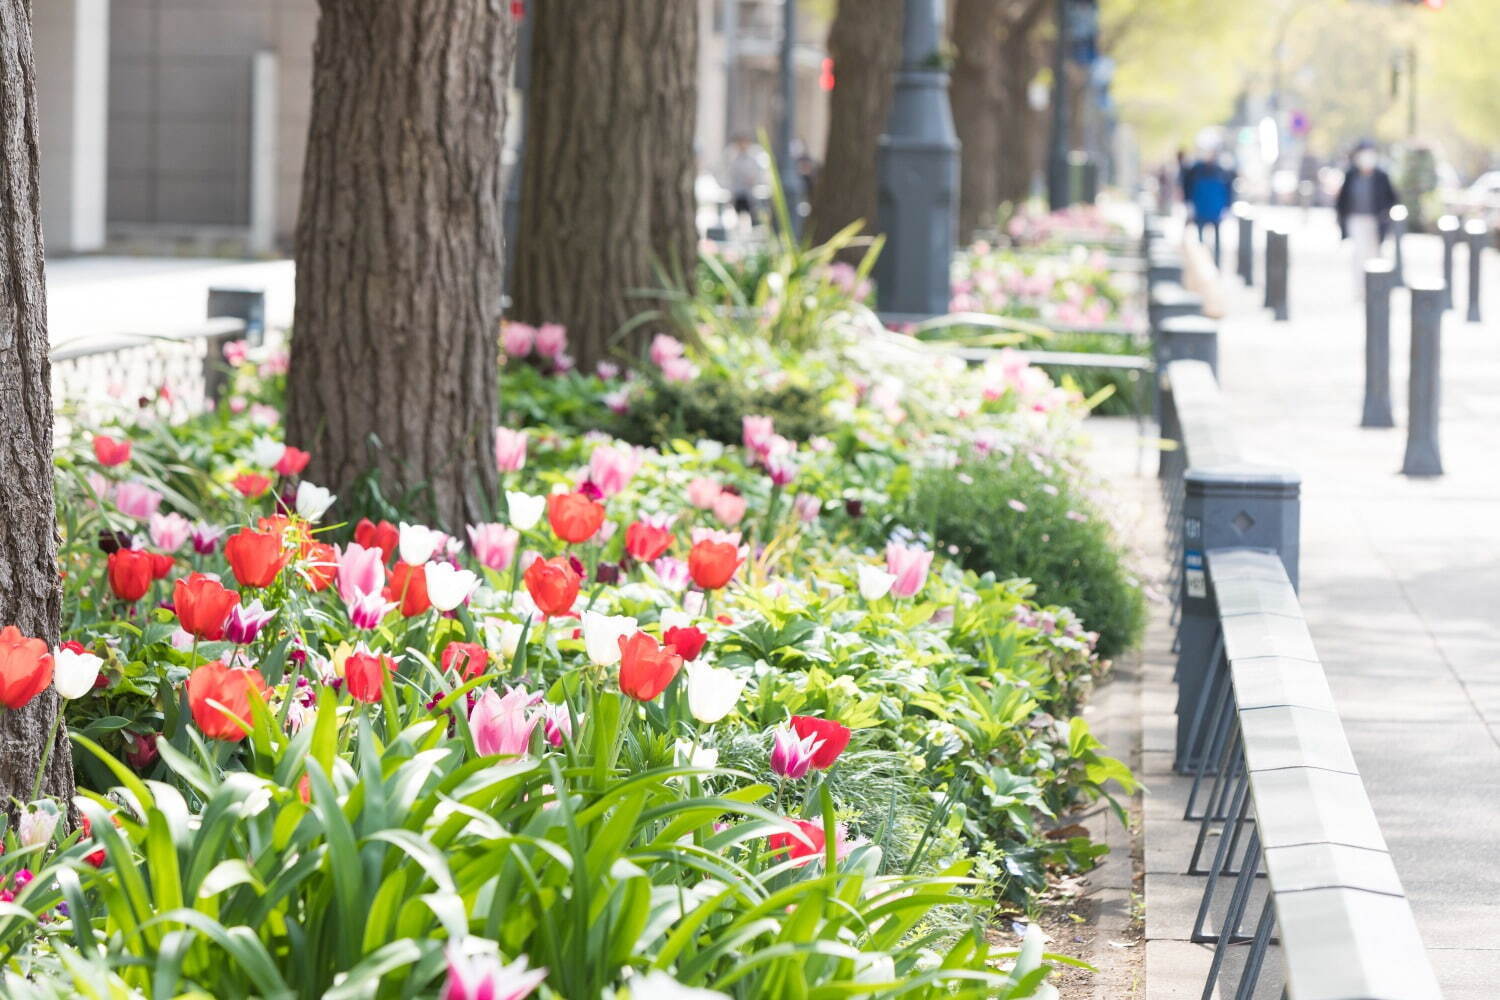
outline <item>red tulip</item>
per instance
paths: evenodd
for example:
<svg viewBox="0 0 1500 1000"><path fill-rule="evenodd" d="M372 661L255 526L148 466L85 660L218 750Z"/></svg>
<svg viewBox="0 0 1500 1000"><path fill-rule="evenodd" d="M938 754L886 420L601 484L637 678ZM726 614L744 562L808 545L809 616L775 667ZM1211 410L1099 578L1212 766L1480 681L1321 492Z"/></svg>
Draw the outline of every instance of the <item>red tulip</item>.
<svg viewBox="0 0 1500 1000"><path fill-rule="evenodd" d="M688 558L689 572L694 582L705 591L723 588L733 577L743 560L738 546L728 542L703 539L693 545Z"/></svg>
<svg viewBox="0 0 1500 1000"><path fill-rule="evenodd" d="M170 555L161 553L150 553L152 578L156 580L164 579L172 573L176 562Z"/></svg>
<svg viewBox="0 0 1500 1000"><path fill-rule="evenodd" d="M251 499L260 497L270 488L271 482L269 478L258 473L242 473L232 481L233 487L244 496Z"/></svg>
<svg viewBox="0 0 1500 1000"><path fill-rule="evenodd" d="M483 674L487 666L489 654L483 646L475 643L452 641L445 648L442 654L441 663L444 670L454 670L460 672L462 676L466 680Z"/></svg>
<svg viewBox="0 0 1500 1000"><path fill-rule="evenodd" d="M225 625L231 610L240 600L240 594L226 588L218 581L202 573L192 573L189 577L176 581L174 588L174 606L183 630L203 640L216 641L223 638Z"/></svg>
<svg viewBox="0 0 1500 1000"><path fill-rule="evenodd" d="M329 587L336 579L338 566L337 561L337 554L332 545L320 542L307 541L301 545L299 553L306 565L306 572L309 588L312 592L319 592Z"/></svg>
<svg viewBox="0 0 1500 1000"><path fill-rule="evenodd" d="M627 527L625 537L625 551L639 562L653 562L664 554L671 545L673 535L669 528L643 521L637 521Z"/></svg>
<svg viewBox="0 0 1500 1000"><path fill-rule="evenodd" d="M92 440L93 450L97 460L102 466L111 467L121 465L130 459L132 452L132 443L127 439L119 440L103 435L95 435Z"/></svg>
<svg viewBox="0 0 1500 1000"><path fill-rule="evenodd" d="M107 573L111 588L117 598L130 603L138 602L149 590L153 579L154 561L151 554L141 550L121 548L108 556Z"/></svg>
<svg viewBox="0 0 1500 1000"><path fill-rule="evenodd" d="M385 678L394 668L394 663L387 655L358 652L349 656L345 662L344 671L347 689L353 698L366 703L374 703L381 700Z"/></svg>
<svg viewBox="0 0 1500 1000"><path fill-rule="evenodd" d="M706 643L706 634L695 626L676 626L664 631L663 640L666 645L672 648L687 662L696 659Z"/></svg>
<svg viewBox="0 0 1500 1000"><path fill-rule="evenodd" d="M633 636L620 638L621 658L619 672L621 692L640 701L651 701L665 690L682 666L683 658L669 648L664 648L647 633L638 631Z"/></svg>
<svg viewBox="0 0 1500 1000"><path fill-rule="evenodd" d="M813 755L812 767L821 770L826 769L832 765L848 745L851 735L850 729L834 720L809 716L794 715L791 719L791 726L798 736L804 739L812 734L822 742Z"/></svg>
<svg viewBox="0 0 1500 1000"><path fill-rule="evenodd" d="M287 562L288 555L283 550L280 533L254 531L245 527L229 538L224 547L224 554L235 577L242 586L261 588L271 584Z"/></svg>
<svg viewBox="0 0 1500 1000"><path fill-rule="evenodd" d="M154 732L134 733L128 731L123 734L126 747L124 754L127 763L139 772L149 767L159 755L157 744L159 734Z"/></svg>
<svg viewBox="0 0 1500 1000"><path fill-rule="evenodd" d="M605 517L605 507L581 493L554 493L547 497L547 511L549 522L553 530L559 538L568 543L579 543L591 538L600 529Z"/></svg>
<svg viewBox="0 0 1500 1000"><path fill-rule="evenodd" d="M291 446L286 446L281 457L274 467L274 471L283 476L291 476L300 474L306 467L310 459L310 453Z"/></svg>
<svg viewBox="0 0 1500 1000"><path fill-rule="evenodd" d="M15 625L0 629L0 703L13 710L20 709L48 686L52 681L54 661L46 643L40 639L25 637Z"/></svg>
<svg viewBox="0 0 1500 1000"><path fill-rule="evenodd" d="M401 612L407 618L422 614L432 607L428 592L425 566L415 566L399 561L390 573L389 580L383 591L386 600L399 603Z"/></svg>
<svg viewBox="0 0 1500 1000"><path fill-rule="evenodd" d="M220 661L213 661L195 669L186 681L189 705L194 721L208 738L237 743L247 735L237 720L251 724L250 690L253 686L264 699L269 697L269 689L258 670L230 668Z"/></svg>
<svg viewBox="0 0 1500 1000"><path fill-rule="evenodd" d="M569 613L581 587L581 577L567 557L559 556L547 560L535 559L524 573L524 581L528 592L537 606L545 615L553 617Z"/></svg>
<svg viewBox="0 0 1500 1000"><path fill-rule="evenodd" d="M376 524L365 518L358 523L355 530L355 541L364 548L371 549L378 548L382 553L385 562L389 562L399 543L399 529L388 521L383 520Z"/></svg>

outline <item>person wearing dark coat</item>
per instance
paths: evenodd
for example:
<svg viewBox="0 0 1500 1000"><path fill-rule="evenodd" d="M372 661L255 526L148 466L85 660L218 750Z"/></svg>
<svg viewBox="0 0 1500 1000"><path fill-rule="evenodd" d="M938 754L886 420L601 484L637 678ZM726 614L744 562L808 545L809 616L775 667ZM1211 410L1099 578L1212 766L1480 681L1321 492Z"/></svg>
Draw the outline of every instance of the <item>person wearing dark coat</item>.
<svg viewBox="0 0 1500 1000"><path fill-rule="evenodd" d="M1380 167L1377 151L1369 143L1363 143L1355 150L1336 200L1335 207L1342 238L1350 240L1352 247L1352 263L1357 297L1363 299L1365 261L1381 256L1381 248L1389 228L1391 208L1399 203L1399 197L1387 172Z"/></svg>

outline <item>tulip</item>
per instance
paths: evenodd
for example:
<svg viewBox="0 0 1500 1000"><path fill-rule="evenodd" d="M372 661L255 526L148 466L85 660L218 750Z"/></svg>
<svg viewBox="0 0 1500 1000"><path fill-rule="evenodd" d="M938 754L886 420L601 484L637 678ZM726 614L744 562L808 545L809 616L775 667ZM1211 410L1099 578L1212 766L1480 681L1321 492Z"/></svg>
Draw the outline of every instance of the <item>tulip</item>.
<svg viewBox="0 0 1500 1000"><path fill-rule="evenodd" d="M622 693L639 701L652 701L669 685L682 666L682 658L670 649L664 648L646 632L637 631L634 635L617 640L621 653L620 657L619 680Z"/></svg>
<svg viewBox="0 0 1500 1000"><path fill-rule="evenodd" d="M565 350L567 345L567 336L565 327L556 323L543 323L536 329L535 348L536 352L543 357L555 359L559 358Z"/></svg>
<svg viewBox="0 0 1500 1000"><path fill-rule="evenodd" d="M664 555L674 538L669 526L647 520L642 520L633 523L627 527L625 537L625 550L633 558L641 562L652 562Z"/></svg>
<svg viewBox="0 0 1500 1000"><path fill-rule="evenodd" d="M263 628L275 615L275 610L267 611L259 598L247 606L237 604L231 608L224 629L225 638L238 645L248 645L254 642Z"/></svg>
<svg viewBox="0 0 1500 1000"><path fill-rule="evenodd" d="M150 553L135 549L121 548L109 555L107 565L107 575L112 590L116 597L129 603L137 602L149 591L153 578L153 562Z"/></svg>
<svg viewBox="0 0 1500 1000"><path fill-rule="evenodd" d="M251 724L250 688L254 687L263 699L269 696L269 689L258 670L230 668L220 661L213 661L197 668L189 675L186 686L190 710L195 723L207 738L238 743L247 733L240 723Z"/></svg>
<svg viewBox="0 0 1500 1000"><path fill-rule="evenodd" d="M897 578L895 574L887 572L876 566L861 563L857 568L858 588L861 595L867 602L877 600L889 593Z"/></svg>
<svg viewBox="0 0 1500 1000"><path fill-rule="evenodd" d="M347 689L353 698L366 703L379 702L382 698L384 682L395 666L390 657L361 650L350 655L344 662L344 676Z"/></svg>
<svg viewBox="0 0 1500 1000"><path fill-rule="evenodd" d="M719 483L709 478L700 476L692 480L688 485L686 492L686 496L689 503L696 508L707 510L712 508L715 502L723 491Z"/></svg>
<svg viewBox="0 0 1500 1000"><path fill-rule="evenodd" d="M265 494L271 485L271 480L262 474L250 472L246 472L235 477L231 485L247 499L255 499Z"/></svg>
<svg viewBox="0 0 1500 1000"><path fill-rule="evenodd" d="M502 657L513 660L518 651L524 628L521 623L508 621L492 622L486 624L486 633L489 640L499 647Z"/></svg>
<svg viewBox="0 0 1500 1000"><path fill-rule="evenodd" d="M372 630L379 626L384 617L399 606L398 602L389 601L382 592L365 593L355 590L353 597L346 601L346 611L351 622L357 629Z"/></svg>
<svg viewBox="0 0 1500 1000"><path fill-rule="evenodd" d="M428 562L432 557L442 539L442 533L420 524L410 524L402 522L399 528L399 548L401 561L414 566L420 566Z"/></svg>
<svg viewBox="0 0 1500 1000"><path fill-rule="evenodd" d="M154 732L142 733L133 733L128 731L123 734L125 743L125 759L136 771L141 771L148 767L155 761L159 754L157 747L158 734Z"/></svg>
<svg viewBox="0 0 1500 1000"><path fill-rule="evenodd" d="M75 700L95 690L103 662L102 658L85 650L79 643L66 643L54 655L54 673L52 682L60 697L69 700Z"/></svg>
<svg viewBox="0 0 1500 1000"><path fill-rule="evenodd" d="M899 598L912 597L921 590L925 583L933 557L933 552L914 546L908 546L892 541L886 548L887 571L897 576L890 593Z"/></svg>
<svg viewBox="0 0 1500 1000"><path fill-rule="evenodd" d="M425 566L426 585L431 605L441 612L453 611L468 600L480 583L478 576L471 571L458 568L447 562L432 562Z"/></svg>
<svg viewBox="0 0 1500 1000"><path fill-rule="evenodd" d="M776 729L773 736L773 746L770 756L770 764L772 771L783 777L795 780L806 775L821 744L821 740L815 735L801 737L793 730L783 726Z"/></svg>
<svg viewBox="0 0 1500 1000"><path fill-rule="evenodd" d="M547 513L550 525L557 536L566 543L579 543L587 540L597 533L605 518L605 508L580 492L569 493L554 493L547 497Z"/></svg>
<svg viewBox="0 0 1500 1000"><path fill-rule="evenodd" d="M194 524L191 530L191 537L195 553L202 555L213 554L217 549L218 542L226 532L225 528L212 526L200 521Z"/></svg>
<svg viewBox="0 0 1500 1000"><path fill-rule="evenodd" d="M427 576L424 566L416 566L403 562L398 562L391 572L390 579L383 592L386 599L397 602L403 615L408 618L422 614L432 607L428 591Z"/></svg>
<svg viewBox="0 0 1500 1000"><path fill-rule="evenodd" d="M636 632L638 628L637 619L627 616L611 616L585 610L582 619L582 631L586 652L591 662L602 667L613 666L621 660L620 641Z"/></svg>
<svg viewBox="0 0 1500 1000"><path fill-rule="evenodd" d="M281 456L273 465L273 470L280 475L286 477L298 475L303 472L310 460L310 454L306 451L290 446L286 446Z"/></svg>
<svg viewBox="0 0 1500 1000"><path fill-rule="evenodd" d="M503 964L493 955L469 957L462 954L455 945L450 945L446 952L448 964L447 978L439 1000L521 1000L530 995L545 978L547 973L546 968L527 970L528 959L523 956L508 964Z"/></svg>
<svg viewBox="0 0 1500 1000"><path fill-rule="evenodd" d="M304 571L311 592L320 592L333 584L337 578L338 564L338 555L334 547L326 543L309 541L303 543L299 550L299 554L304 563Z"/></svg>
<svg viewBox="0 0 1500 1000"><path fill-rule="evenodd" d="M249 457L250 464L258 468L271 469L282 459L286 450L286 445L269 437L261 436L252 441Z"/></svg>
<svg viewBox="0 0 1500 1000"><path fill-rule="evenodd" d="M505 354L510 357L524 357L532 351L535 341L535 328L529 324L507 321L502 324L501 344Z"/></svg>
<svg viewBox="0 0 1500 1000"><path fill-rule="evenodd" d="M151 571L153 580L165 579L173 570L175 562L171 556L163 553L148 553L151 563Z"/></svg>
<svg viewBox="0 0 1500 1000"><path fill-rule="evenodd" d="M25 637L15 625L0 628L0 703L13 710L19 709L29 702L52 682L55 659L41 639Z"/></svg>
<svg viewBox="0 0 1500 1000"><path fill-rule="evenodd" d="M701 652L706 642L706 635L701 629L690 626L676 626L664 628L663 635L663 642L671 647L686 661L694 661Z"/></svg>
<svg viewBox="0 0 1500 1000"><path fill-rule="evenodd" d="M528 531L539 522L546 508L546 497L530 495L517 491L506 491L507 506L510 524L519 531Z"/></svg>
<svg viewBox="0 0 1500 1000"><path fill-rule="evenodd" d="M443 651L441 658L442 669L456 671L466 680L483 674L488 666L489 653L484 647L476 643L450 641Z"/></svg>
<svg viewBox="0 0 1500 1000"><path fill-rule="evenodd" d="M611 497L623 491L643 463L642 454L635 448L600 445L591 453L589 465L589 480L597 486L605 497Z"/></svg>
<svg viewBox="0 0 1500 1000"><path fill-rule="evenodd" d="M774 455L767 458L766 463L766 470L774 486L783 487L789 484L795 479L798 469L796 463L790 458L784 455Z"/></svg>
<svg viewBox="0 0 1500 1000"><path fill-rule="evenodd" d="M125 482L116 486L114 499L116 506L122 514L137 520L147 520L156 512L163 498L162 494L142 484L135 482Z"/></svg>
<svg viewBox="0 0 1500 1000"><path fill-rule="evenodd" d="M23 849L51 842L60 814L52 809L49 800L37 808L22 812L17 827L17 835Z"/></svg>
<svg viewBox="0 0 1500 1000"><path fill-rule="evenodd" d="M166 515L154 514L149 518L149 532L153 545L167 553L176 552L187 540L192 530L192 524L180 514L171 513Z"/></svg>
<svg viewBox="0 0 1500 1000"><path fill-rule="evenodd" d="M669 557L662 557L652 563L651 569L665 589L679 592L687 588L690 579L689 569L686 562Z"/></svg>
<svg viewBox="0 0 1500 1000"><path fill-rule="evenodd" d="M791 726L798 736L806 739L810 737L818 740L819 744L812 759L812 768L820 770L824 770L831 766L848 745L851 735L851 729L833 720L808 716L794 715L791 719Z"/></svg>
<svg viewBox="0 0 1500 1000"><path fill-rule="evenodd" d="M387 581L383 553L379 548L367 548L355 541L342 550L337 557L337 586L340 597L348 605L360 595L379 593Z"/></svg>
<svg viewBox="0 0 1500 1000"><path fill-rule="evenodd" d="M529 711L533 698L523 687L511 690L502 697L492 689L487 690L477 699L469 716L469 724L477 753L482 756L523 756L528 752L532 733L540 720L538 715Z"/></svg>
<svg viewBox="0 0 1500 1000"><path fill-rule="evenodd" d="M743 415L742 420L742 442L747 449L758 454L762 453L767 447L774 432L774 423L771 417L765 416Z"/></svg>
<svg viewBox="0 0 1500 1000"><path fill-rule="evenodd" d="M495 523L467 526L467 532L475 557L482 566L495 571L501 571L509 567L514 557L520 534L516 529Z"/></svg>
<svg viewBox="0 0 1500 1000"><path fill-rule="evenodd" d="M232 611L240 602L240 594L226 588L215 578L202 573L192 573L185 579L175 581L173 603L182 629L197 638L208 641L216 641L223 638L226 623Z"/></svg>
<svg viewBox="0 0 1500 1000"><path fill-rule="evenodd" d="M712 508L715 515L724 525L732 527L742 521L747 509L747 502L744 497L736 493L724 489L715 500Z"/></svg>
<svg viewBox="0 0 1500 1000"><path fill-rule="evenodd" d="M92 440L93 451L98 462L105 467L112 467L120 465L131 459L132 443L127 439L118 440L104 435L95 435Z"/></svg>
<svg viewBox="0 0 1500 1000"><path fill-rule="evenodd" d="M652 362L660 367L669 361L684 356L685 347L681 341L667 334L659 333L653 337L649 349L649 356Z"/></svg>
<svg viewBox="0 0 1500 1000"><path fill-rule="evenodd" d="M562 555L545 560L539 558L533 561L523 575L526 588L537 608L545 615L553 617L569 613L581 587L581 576L573 567L570 560Z"/></svg>
<svg viewBox="0 0 1500 1000"><path fill-rule="evenodd" d="M800 520L804 523L811 523L817 520L822 508L822 502L813 494L799 493L793 501L793 509Z"/></svg>
<svg viewBox="0 0 1500 1000"><path fill-rule="evenodd" d="M728 668L718 668L694 661L689 661L685 668L689 709L695 720L705 724L712 724L721 720L733 710L747 682Z"/></svg>
<svg viewBox="0 0 1500 1000"><path fill-rule="evenodd" d="M330 490L307 481L303 481L298 484L294 504L298 515L309 522L316 522L324 515L337 498Z"/></svg>
<svg viewBox="0 0 1500 1000"><path fill-rule="evenodd" d="M527 432L523 430L514 430L504 427L495 427L494 453L497 469L501 472L516 472L524 468L527 456Z"/></svg>
<svg viewBox="0 0 1500 1000"><path fill-rule="evenodd" d="M792 819L791 823L797 828L797 832L785 832L772 834L767 837L767 848L773 853L786 852L782 860L799 859L804 863L824 856L826 849L826 835L823 823ZM837 824L835 828L835 855L837 860L843 860L860 842L847 840L844 824Z"/></svg>
<svg viewBox="0 0 1500 1000"><path fill-rule="evenodd" d="M714 590L726 586L744 560L740 547L732 543L705 538L696 542L690 551L688 561L689 572L695 584L705 590Z"/></svg>
<svg viewBox="0 0 1500 1000"><path fill-rule="evenodd" d="M568 705L544 702L541 707L541 717L544 727L544 738L552 747L561 747L565 741L571 739L573 734L573 719ZM582 722L582 715L578 721Z"/></svg>
<svg viewBox="0 0 1500 1000"><path fill-rule="evenodd" d="M355 528L355 542L366 548L375 548L380 550L384 560L388 562L399 545L399 530L389 522L383 520L377 525L366 518L361 520Z"/></svg>
<svg viewBox="0 0 1500 1000"><path fill-rule="evenodd" d="M275 579L289 558L282 548L282 540L279 534L252 530L245 527L229 538L224 547L224 554L235 577L242 586L258 588L269 586Z"/></svg>

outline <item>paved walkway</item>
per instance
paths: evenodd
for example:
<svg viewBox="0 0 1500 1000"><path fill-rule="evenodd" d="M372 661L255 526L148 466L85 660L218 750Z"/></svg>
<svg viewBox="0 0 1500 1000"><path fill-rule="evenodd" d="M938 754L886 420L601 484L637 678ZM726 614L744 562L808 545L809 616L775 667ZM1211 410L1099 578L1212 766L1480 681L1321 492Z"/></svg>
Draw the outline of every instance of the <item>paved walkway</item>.
<svg viewBox="0 0 1500 1000"><path fill-rule="evenodd" d="M1500 996L1500 711L1500 259L1489 253L1482 288L1490 296L1488 323L1465 324L1466 286L1458 280L1458 310L1446 316L1443 333L1442 445L1446 476L1421 481L1400 476L1405 437L1408 296L1399 290L1393 302L1393 384L1397 429L1359 430L1363 384L1363 311L1354 300L1350 265L1329 212L1287 212L1282 219L1291 229L1291 323L1273 324L1260 306L1262 292L1231 279L1230 311L1221 328L1221 376L1242 450L1250 460L1296 468L1303 474L1300 596L1356 758L1448 1000ZM1156 921L1149 873L1147 908L1149 937L1148 997L1191 996L1188 969L1203 958L1163 921L1176 901L1171 854L1154 849L1148 800L1147 872L1156 872ZM1146 757L1171 744L1166 732L1152 729L1171 708L1160 688L1170 677L1169 639L1158 624L1147 650ZM1441 248L1435 236L1408 239L1408 278L1439 279Z"/></svg>

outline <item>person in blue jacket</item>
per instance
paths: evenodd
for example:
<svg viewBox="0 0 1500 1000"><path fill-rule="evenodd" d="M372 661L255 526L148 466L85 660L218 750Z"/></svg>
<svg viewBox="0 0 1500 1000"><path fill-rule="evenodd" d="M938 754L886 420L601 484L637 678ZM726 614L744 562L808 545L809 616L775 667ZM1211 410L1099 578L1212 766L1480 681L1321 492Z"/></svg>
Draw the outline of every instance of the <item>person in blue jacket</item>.
<svg viewBox="0 0 1500 1000"><path fill-rule="evenodd" d="M1214 261L1217 266L1221 261L1221 249L1220 224L1233 199L1235 174L1228 154L1216 157L1211 153L1207 153L1187 169L1184 179L1184 195L1191 208L1193 220L1197 227L1200 242L1206 243L1206 231L1212 228Z"/></svg>

